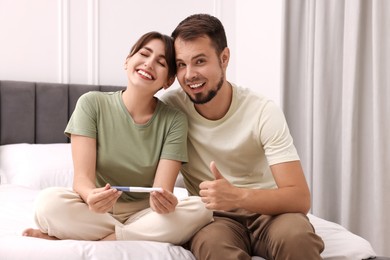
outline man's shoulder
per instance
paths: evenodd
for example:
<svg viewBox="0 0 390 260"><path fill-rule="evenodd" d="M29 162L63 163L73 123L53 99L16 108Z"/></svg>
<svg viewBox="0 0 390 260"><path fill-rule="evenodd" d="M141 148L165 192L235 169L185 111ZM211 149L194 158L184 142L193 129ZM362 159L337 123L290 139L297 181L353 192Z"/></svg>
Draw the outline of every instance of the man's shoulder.
<svg viewBox="0 0 390 260"><path fill-rule="evenodd" d="M181 88L177 88L165 92L160 98L163 102L171 100L182 99L184 92Z"/></svg>
<svg viewBox="0 0 390 260"><path fill-rule="evenodd" d="M250 88L245 87L236 85L237 84L232 83L232 88L233 86L234 91L238 97L248 98L248 97L257 99L262 100L268 100L268 98L262 94Z"/></svg>
<svg viewBox="0 0 390 260"><path fill-rule="evenodd" d="M271 105L271 106L275 105L273 101L264 95L260 93L255 91L252 89L239 86L232 84L233 88L233 92L235 97L236 102L241 105L245 105L250 107L254 106L259 108L260 107L268 106Z"/></svg>
<svg viewBox="0 0 390 260"><path fill-rule="evenodd" d="M161 96L160 99L160 100L166 104L170 105L177 108L183 108L188 100L187 99L186 93L180 88L176 88L178 89L173 89L168 91Z"/></svg>

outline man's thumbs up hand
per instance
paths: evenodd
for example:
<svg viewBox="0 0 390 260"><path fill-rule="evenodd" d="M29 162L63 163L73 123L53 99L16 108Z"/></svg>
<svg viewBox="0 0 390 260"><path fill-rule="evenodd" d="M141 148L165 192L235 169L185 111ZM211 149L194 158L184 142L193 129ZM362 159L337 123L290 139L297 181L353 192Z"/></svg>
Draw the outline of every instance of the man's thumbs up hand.
<svg viewBox="0 0 390 260"><path fill-rule="evenodd" d="M199 193L203 202L204 202L207 209L216 210L230 210L234 208L235 204L234 200L236 199L236 192L239 190L231 184L223 176L216 166L215 162L213 161L209 165L211 173L214 177L214 180L208 181L203 181L199 186L200 190Z"/></svg>
<svg viewBox="0 0 390 260"><path fill-rule="evenodd" d="M211 161L210 166L209 165L211 171L213 174L215 178L215 180L221 179L225 179L224 178L217 168L215 162L213 161Z"/></svg>

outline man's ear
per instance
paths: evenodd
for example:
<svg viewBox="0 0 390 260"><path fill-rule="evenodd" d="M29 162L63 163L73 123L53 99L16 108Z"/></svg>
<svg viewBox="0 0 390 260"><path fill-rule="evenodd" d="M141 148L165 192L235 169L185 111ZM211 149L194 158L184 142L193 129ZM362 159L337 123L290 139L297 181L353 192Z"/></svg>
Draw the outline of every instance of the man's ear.
<svg viewBox="0 0 390 260"><path fill-rule="evenodd" d="M225 47L225 48L222 52L220 56L221 57L221 61L222 67L226 69L228 65L230 57L230 51L228 47Z"/></svg>
<svg viewBox="0 0 390 260"><path fill-rule="evenodd" d="M163 88L166 89L168 89L174 82L176 77L174 77L176 76L172 77L169 79L168 80L166 84L164 84Z"/></svg>

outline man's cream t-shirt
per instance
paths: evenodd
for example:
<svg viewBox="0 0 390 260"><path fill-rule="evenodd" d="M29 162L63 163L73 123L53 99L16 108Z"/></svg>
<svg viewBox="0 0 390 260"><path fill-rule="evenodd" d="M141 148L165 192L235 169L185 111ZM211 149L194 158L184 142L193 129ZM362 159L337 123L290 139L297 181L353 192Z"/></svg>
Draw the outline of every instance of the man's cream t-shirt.
<svg viewBox="0 0 390 260"><path fill-rule="evenodd" d="M215 161L217 167L222 174L226 178L235 186L240 187L259 189L265 189L276 188L276 184L270 170L270 165L291 161L300 160L298 156L283 113L274 103L263 96L255 93L248 89L239 87L232 83L233 91L232 103L227 113L222 119L213 121L204 118L195 110L194 105L182 89L169 91L162 97L162 101L180 109L187 115L189 128L188 137L188 146L189 162L183 166L181 170L187 188L192 195L198 194L201 181L214 179L209 167L210 161Z"/></svg>

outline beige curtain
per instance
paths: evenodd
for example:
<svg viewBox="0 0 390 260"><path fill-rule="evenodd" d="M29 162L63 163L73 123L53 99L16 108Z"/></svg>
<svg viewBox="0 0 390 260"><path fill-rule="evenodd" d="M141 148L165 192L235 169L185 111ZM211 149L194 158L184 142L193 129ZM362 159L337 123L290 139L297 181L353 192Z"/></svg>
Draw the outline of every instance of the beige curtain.
<svg viewBox="0 0 390 260"><path fill-rule="evenodd" d="M390 0L284 0L282 83L282 104L296 145L301 157L306 176L312 192L312 214L340 224L371 242L378 255L390 256Z"/></svg>

